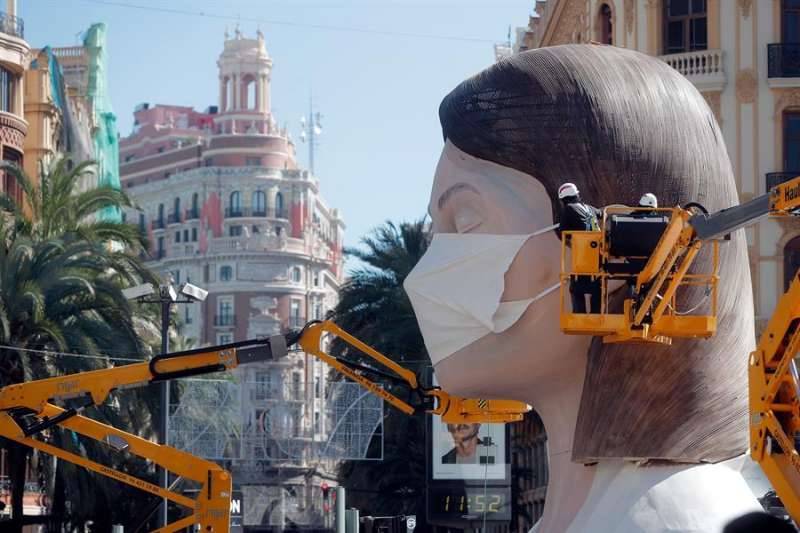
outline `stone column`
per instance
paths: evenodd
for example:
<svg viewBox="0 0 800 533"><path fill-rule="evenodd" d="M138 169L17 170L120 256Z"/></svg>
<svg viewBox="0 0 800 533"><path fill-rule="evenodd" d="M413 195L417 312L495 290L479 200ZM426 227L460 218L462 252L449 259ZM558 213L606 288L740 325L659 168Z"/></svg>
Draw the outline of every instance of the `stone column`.
<svg viewBox="0 0 800 533"><path fill-rule="evenodd" d="M647 47L646 52L651 55L657 56L662 54L662 21L663 5L661 1L657 0L645 0L647 26L646 31Z"/></svg>
<svg viewBox="0 0 800 533"><path fill-rule="evenodd" d="M20 117L24 117L24 74L19 74L21 75L15 76L16 80L14 84L13 105L14 106L13 113Z"/></svg>
<svg viewBox="0 0 800 533"><path fill-rule="evenodd" d="M270 113L269 82L269 74L261 74L261 84L264 88L264 113Z"/></svg>
<svg viewBox="0 0 800 533"><path fill-rule="evenodd" d="M721 40L720 27L721 23L720 8L720 4L719 0L708 0L707 5L707 27L708 49L721 49Z"/></svg>
<svg viewBox="0 0 800 533"><path fill-rule="evenodd" d="M236 74L231 74L231 88L232 94L231 109L228 111L237 110L239 107L239 76Z"/></svg>
<svg viewBox="0 0 800 533"><path fill-rule="evenodd" d="M219 99L219 112L222 113L226 111L227 99L227 86L226 81L224 76L220 76Z"/></svg>

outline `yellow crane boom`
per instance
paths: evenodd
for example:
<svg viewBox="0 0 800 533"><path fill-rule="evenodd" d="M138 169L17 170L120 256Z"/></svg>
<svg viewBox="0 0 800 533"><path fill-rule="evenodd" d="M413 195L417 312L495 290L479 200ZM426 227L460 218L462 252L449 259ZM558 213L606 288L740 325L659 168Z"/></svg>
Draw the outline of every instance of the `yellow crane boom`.
<svg viewBox="0 0 800 533"><path fill-rule="evenodd" d="M230 474L217 464L165 445L158 444L84 416L80 413L87 407L103 404L114 391L160 381L231 370L242 364L277 360L288 355L288 346L296 344L405 413L428 412L441 415L445 422L508 422L520 420L530 407L520 401L468 399L450 395L438 388L422 388L416 375L347 333L333 323L315 321L306 325L301 331L262 339L160 355L146 362L9 385L0 390L0 435L171 501L187 510L183 517L155 531L162 533L174 532L195 525L207 532L224 533L229 531L232 480ZM182 478L196 483L201 488L194 499L52 445L43 437L45 430L58 426L106 444L116 450L146 459ZM387 368L417 396L416 405L400 399L366 377L369 372L385 373L379 370L330 355L321 349L324 334L336 336L376 362ZM58 404L72 401L72 406Z"/></svg>

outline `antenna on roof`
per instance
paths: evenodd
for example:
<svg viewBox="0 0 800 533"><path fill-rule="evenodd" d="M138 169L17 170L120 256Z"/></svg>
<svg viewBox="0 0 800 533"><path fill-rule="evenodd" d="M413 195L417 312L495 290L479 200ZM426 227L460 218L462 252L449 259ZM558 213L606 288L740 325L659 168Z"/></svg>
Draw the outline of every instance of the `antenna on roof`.
<svg viewBox="0 0 800 533"><path fill-rule="evenodd" d="M301 142L308 142L309 156L309 169L313 176L315 173L315 169L314 152L315 146L319 143L318 139L322 132L322 126L321 124L322 114L314 111L313 98L313 91L309 98L309 117L307 122L305 117L301 117L301 126L302 130L300 136Z"/></svg>

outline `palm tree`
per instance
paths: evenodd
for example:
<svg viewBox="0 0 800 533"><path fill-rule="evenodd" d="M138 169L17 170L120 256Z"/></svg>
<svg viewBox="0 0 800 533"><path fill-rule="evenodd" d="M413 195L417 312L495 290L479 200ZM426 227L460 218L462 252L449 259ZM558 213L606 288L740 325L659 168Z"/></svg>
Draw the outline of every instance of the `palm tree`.
<svg viewBox="0 0 800 533"><path fill-rule="evenodd" d="M389 221L361 240L362 248L345 250L348 255L364 264L355 270L340 292L340 301L329 317L344 329L371 346L419 374L428 370L430 363L412 307L403 287L404 280L425 252L429 242L425 220L395 224ZM384 420L384 461L346 461L340 468L340 481L348 490L349 502L364 512L382 516L412 513L424 506L425 468L425 418L424 414L409 416L389 407ZM334 355L358 361L358 354L335 342L331 348ZM403 397L402 387L387 381L384 386Z"/></svg>
<svg viewBox="0 0 800 533"><path fill-rule="evenodd" d="M81 183L91 172L92 163L81 163L73 168L65 157L43 170L38 188L18 167L5 163L0 164L0 169L15 178L26 196L20 204L8 196L0 196L0 208L8 214L0 220L0 374L0 385L109 366L111 360L45 355L42 350L88 354L124 354L128 357L143 358L147 351L136 332L134 310L122 294L122 288L156 278L136 256L147 244L135 226L99 219L94 215L101 210L118 209L132 204L124 193L105 187L79 191ZM49 464L42 462L50 478L57 480L52 506L63 511L67 493L73 503L73 513L78 522L96 513L97 503L93 498L98 495L112 496L120 490L105 479L98 479L68 463ZM91 415L123 429L153 432L149 414L155 406L154 396L139 390L133 402L117 402L96 408ZM27 447L10 444L11 464L17 468L11 475L14 525L20 531ZM67 449L107 460L109 464L123 468L119 458L110 456L107 448L69 433L54 431L52 437L55 443Z"/></svg>
<svg viewBox="0 0 800 533"><path fill-rule="evenodd" d="M122 351L129 354L142 353L142 347L133 325L131 309L121 291L122 286L114 278L113 258L103 253L101 245L78 241L67 243L57 238L39 242L12 232L0 231L0 339L3 368L11 371L2 372L2 385L20 381L108 366L110 361L49 355L43 351L95 354ZM14 517L22 517L21 501L25 478L24 466L27 448L13 445L10 449L12 457L10 464L19 467L12 477ZM103 409L104 418L113 423L122 422L116 410ZM55 431L53 439L69 449L71 441L61 442L63 435Z"/></svg>
<svg viewBox="0 0 800 533"><path fill-rule="evenodd" d="M20 166L9 162L0 162L0 171L14 177L24 194L21 204L9 196L0 196L0 208L13 214L17 224L17 231L36 239L70 236L92 242L115 242L134 254L146 247L145 237L135 226L114 221L104 220L96 215L103 210L117 211L123 207L132 207L133 203L125 193L110 186L99 186L81 191L83 184L95 175L96 163L90 160L74 165L68 157L56 158L49 166L41 166L40 179L37 187Z"/></svg>

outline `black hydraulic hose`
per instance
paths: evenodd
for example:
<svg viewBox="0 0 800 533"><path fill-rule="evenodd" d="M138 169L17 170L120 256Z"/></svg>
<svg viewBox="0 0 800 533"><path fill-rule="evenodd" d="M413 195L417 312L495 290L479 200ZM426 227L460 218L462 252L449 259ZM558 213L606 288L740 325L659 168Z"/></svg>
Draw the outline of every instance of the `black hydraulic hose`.
<svg viewBox="0 0 800 533"><path fill-rule="evenodd" d="M149 369L154 378L150 380L155 382L160 381L194 376L199 375L224 371L226 367L222 364L215 364L189 369L171 372L160 372L156 369L156 365L160 362L165 360L209 353L210 348L199 348L195 349L156 355L149 360ZM213 347L213 351L218 351L264 345L269 345L268 339L257 339L236 342Z"/></svg>

